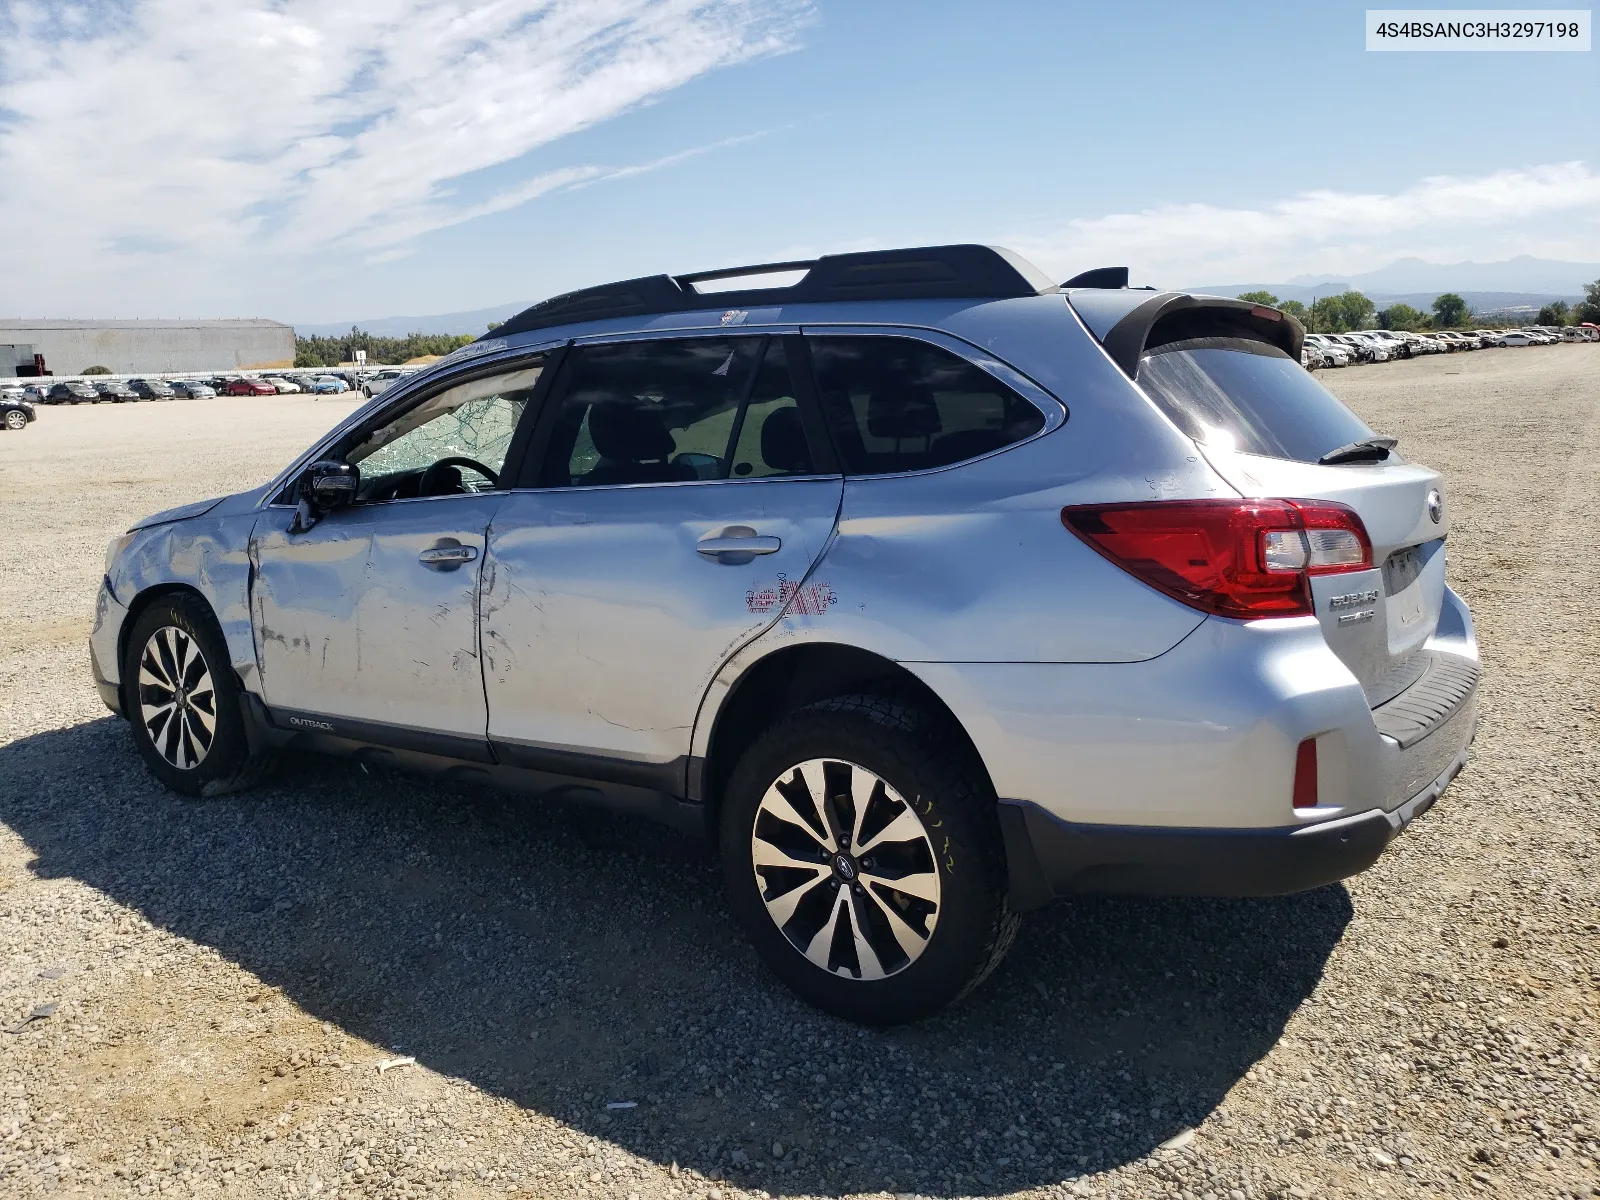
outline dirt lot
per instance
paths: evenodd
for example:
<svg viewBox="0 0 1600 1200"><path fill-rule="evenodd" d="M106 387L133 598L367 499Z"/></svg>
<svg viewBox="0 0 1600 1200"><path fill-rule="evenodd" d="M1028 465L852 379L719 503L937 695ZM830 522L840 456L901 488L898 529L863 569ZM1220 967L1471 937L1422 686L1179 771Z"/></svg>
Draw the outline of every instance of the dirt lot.
<svg viewBox="0 0 1600 1200"><path fill-rule="evenodd" d="M1475 610L1487 665L1476 758L1440 804L1363 877L1301 896L1257 902L1080 899L1031 916L1009 960L974 998L919 1027L871 1034L812 1013L763 973L722 910L714 867L691 847L647 827L310 759L288 763L268 787L223 801L184 803L158 789L90 686L83 640L106 541L136 515L262 480L351 405L296 397L45 410L24 435L0 434L5 566L0 582L0 1086L0 1195L705 1197L867 1194L1176 1197L1600 1196L1600 812L1595 803L1600 762L1600 519L1600 346L1477 352L1326 373L1321 378L1410 454L1445 470L1455 515L1450 575Z"/></svg>

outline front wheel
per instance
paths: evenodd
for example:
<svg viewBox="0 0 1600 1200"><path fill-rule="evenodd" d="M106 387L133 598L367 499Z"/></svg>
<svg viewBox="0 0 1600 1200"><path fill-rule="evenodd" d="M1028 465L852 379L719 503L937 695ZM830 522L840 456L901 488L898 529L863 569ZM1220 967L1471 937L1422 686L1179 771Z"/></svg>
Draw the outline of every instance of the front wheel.
<svg viewBox="0 0 1600 1200"><path fill-rule="evenodd" d="M132 727L135 743L151 771L171 790L190 796L214 796L244 789L263 777L272 763L269 754L251 754L241 707L241 688L231 666L223 636L208 606L195 595L177 594L156 599L137 618L128 638L122 670L123 710Z"/></svg>
<svg viewBox="0 0 1600 1200"><path fill-rule="evenodd" d="M5 426L8 430L17 431L24 429L27 423L27 415L22 411L13 409L6 412L5 417Z"/></svg>
<svg viewBox="0 0 1600 1200"><path fill-rule="evenodd" d="M981 766L955 750L945 729L910 704L878 696L857 695L824 700L787 716L762 735L741 758L727 787L720 831L726 893L731 910L769 968L805 1000L843 1019L877 1026L921 1019L972 990L998 965L1015 936L1018 920L1009 907L996 801Z"/></svg>

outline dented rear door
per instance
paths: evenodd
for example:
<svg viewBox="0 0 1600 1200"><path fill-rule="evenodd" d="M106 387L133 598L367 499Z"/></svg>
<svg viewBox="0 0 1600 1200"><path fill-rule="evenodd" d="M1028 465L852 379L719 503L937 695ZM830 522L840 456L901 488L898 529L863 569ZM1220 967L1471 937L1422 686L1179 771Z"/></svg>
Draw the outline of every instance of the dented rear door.
<svg viewBox="0 0 1600 1200"><path fill-rule="evenodd" d="M780 337L718 334L700 339L676 338L578 344L570 354L534 445L544 447L529 486L509 493L490 530L483 586L482 647L491 744L502 762L681 792L696 711L714 675L731 654L790 610L819 611L834 601L829 590L807 579L835 528L844 483L804 431ZM596 423L596 409L623 410L625 420Z"/></svg>

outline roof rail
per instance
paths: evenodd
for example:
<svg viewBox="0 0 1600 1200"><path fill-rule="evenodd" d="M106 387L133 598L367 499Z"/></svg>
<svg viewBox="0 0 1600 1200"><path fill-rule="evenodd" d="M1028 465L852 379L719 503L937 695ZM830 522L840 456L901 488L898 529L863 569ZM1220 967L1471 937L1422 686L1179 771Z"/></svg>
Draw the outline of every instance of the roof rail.
<svg viewBox="0 0 1600 1200"><path fill-rule="evenodd" d="M764 264L672 276L665 274L617 282L566 293L533 305L496 328L491 336L502 338L537 329L587 321L709 309L858 300L961 299L996 299L1029 296L1056 291L1056 286L1026 260L1003 248L966 244L828 255L812 260ZM807 273L791 286L700 292L694 285L712 280L801 270Z"/></svg>

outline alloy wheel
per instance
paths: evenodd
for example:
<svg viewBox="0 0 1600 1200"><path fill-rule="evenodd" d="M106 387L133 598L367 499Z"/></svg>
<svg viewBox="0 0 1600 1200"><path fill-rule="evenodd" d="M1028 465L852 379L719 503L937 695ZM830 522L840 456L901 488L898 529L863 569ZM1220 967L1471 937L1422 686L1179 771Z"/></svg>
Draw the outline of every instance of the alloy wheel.
<svg viewBox="0 0 1600 1200"><path fill-rule="evenodd" d="M7 428L13 430L20 430L24 428L27 422L25 414L21 411L13 409L7 412L5 416L5 423Z"/></svg>
<svg viewBox="0 0 1600 1200"><path fill-rule="evenodd" d="M140 718L153 746L166 762L183 771L198 766L210 749L216 734L216 694L210 670L198 644L188 632L168 624L153 631L140 655L137 678Z"/></svg>
<svg viewBox="0 0 1600 1200"><path fill-rule="evenodd" d="M751 839L752 860L759 894L768 913L790 944L814 965L831 974L863 981L881 980L908 968L926 949L940 914L941 885L933 843L912 806L880 776L862 766L831 759L810 759L787 770L767 788L758 806Z"/></svg>

